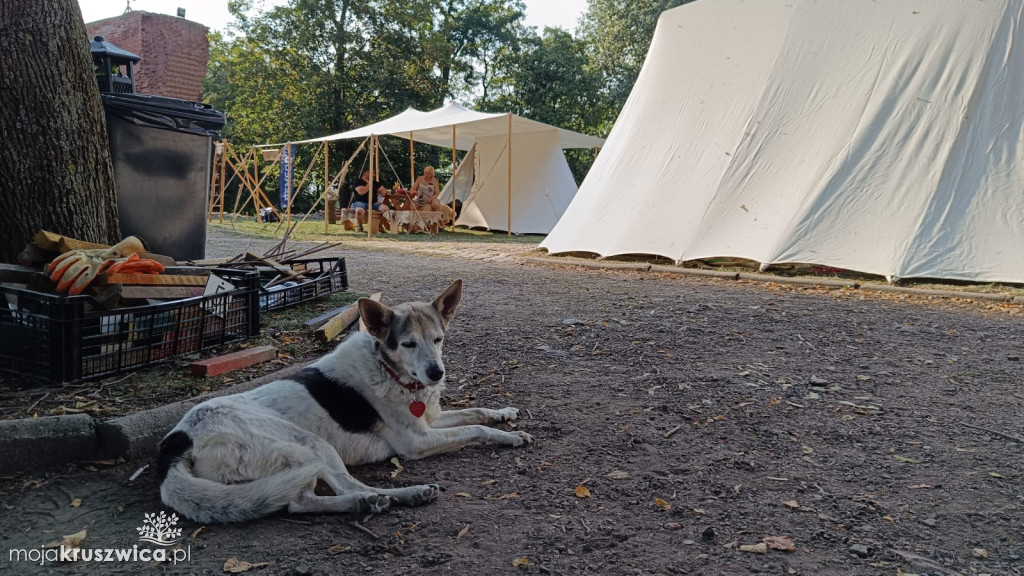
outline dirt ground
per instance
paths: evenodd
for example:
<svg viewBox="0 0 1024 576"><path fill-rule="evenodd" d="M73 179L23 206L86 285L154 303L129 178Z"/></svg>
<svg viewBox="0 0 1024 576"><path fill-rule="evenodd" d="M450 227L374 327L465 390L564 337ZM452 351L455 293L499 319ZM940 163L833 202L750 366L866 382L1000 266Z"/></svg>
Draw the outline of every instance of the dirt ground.
<svg viewBox="0 0 1024 576"><path fill-rule="evenodd" d="M465 297L447 338L448 406L520 407L525 417L517 426L533 435L535 444L520 449L476 447L420 461L358 467L353 474L371 485L390 486L438 482L446 489L437 502L417 509L396 508L372 517L280 515L247 524L204 527L181 521L191 560L177 564L103 563L41 566L11 561L4 549L36 548L85 528L87 547L118 548L135 546L144 514L162 510L152 473L128 480L144 461L91 470L79 465L48 475L6 477L0 483L0 573L107 574L149 572L220 575L229 558L270 565L251 569L258 574L718 574L1024 574L1024 390L1021 363L1024 313L1014 306L621 272L600 272L528 265L478 246L462 255L451 249L440 257L364 250L345 251L353 291L384 291L386 302L431 298L457 276L466 280ZM768 537L791 538L793 551L742 552ZM211 241L211 255L237 253L249 241L219 236Z"/></svg>

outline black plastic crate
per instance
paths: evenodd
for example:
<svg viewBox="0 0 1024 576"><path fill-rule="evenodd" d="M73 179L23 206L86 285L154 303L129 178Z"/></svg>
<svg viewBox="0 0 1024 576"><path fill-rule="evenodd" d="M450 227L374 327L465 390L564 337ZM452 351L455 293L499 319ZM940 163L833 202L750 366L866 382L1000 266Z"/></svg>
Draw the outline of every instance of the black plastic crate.
<svg viewBox="0 0 1024 576"><path fill-rule="evenodd" d="M236 285L236 289L209 296L202 296L156 304L107 310L96 306L94 300L87 296L61 296L4 286L0 287L5 300L0 308L0 372L34 380L63 383L99 378L223 344L252 338L259 334L258 275L255 271L216 269L214 273Z"/></svg>
<svg viewBox="0 0 1024 576"><path fill-rule="evenodd" d="M287 307L349 289L345 258L314 258L293 260L289 263L293 271L304 270L312 279L296 282L287 282L268 288L260 288L259 305L263 312Z"/></svg>

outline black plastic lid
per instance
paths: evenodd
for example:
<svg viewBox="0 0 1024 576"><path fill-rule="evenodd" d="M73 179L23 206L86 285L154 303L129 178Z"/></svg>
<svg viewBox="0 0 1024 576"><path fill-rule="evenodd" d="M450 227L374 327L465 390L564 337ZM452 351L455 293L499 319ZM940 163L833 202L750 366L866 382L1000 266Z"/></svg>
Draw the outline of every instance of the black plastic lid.
<svg viewBox="0 0 1024 576"><path fill-rule="evenodd" d="M124 94L102 93L101 98L107 113L112 114L137 125L214 136L218 136L227 122L224 113L214 109L208 104L167 97L133 93Z"/></svg>

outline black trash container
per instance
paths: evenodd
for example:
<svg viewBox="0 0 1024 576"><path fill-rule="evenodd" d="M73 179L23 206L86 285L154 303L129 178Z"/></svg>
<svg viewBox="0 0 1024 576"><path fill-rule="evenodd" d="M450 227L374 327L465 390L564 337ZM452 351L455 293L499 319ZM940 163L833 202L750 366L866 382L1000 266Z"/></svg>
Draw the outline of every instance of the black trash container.
<svg viewBox="0 0 1024 576"><path fill-rule="evenodd" d="M135 235L144 238L150 251L170 256L178 260L201 259L205 257L206 230L213 141L225 124L224 114L205 104L172 98L133 93L125 94L101 94L105 110L116 185L120 224L122 236Z"/></svg>

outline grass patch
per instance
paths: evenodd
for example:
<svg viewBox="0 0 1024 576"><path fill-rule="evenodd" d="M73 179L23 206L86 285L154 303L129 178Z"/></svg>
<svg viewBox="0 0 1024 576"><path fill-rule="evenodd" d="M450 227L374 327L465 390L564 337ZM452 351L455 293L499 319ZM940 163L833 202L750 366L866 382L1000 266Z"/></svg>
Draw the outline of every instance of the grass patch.
<svg viewBox="0 0 1024 576"><path fill-rule="evenodd" d="M454 232L446 230L432 236L427 234L391 234L385 233L375 234L371 240L399 243L428 243L435 242L458 243L490 243L536 245L543 241L544 235L509 235L502 233L457 228ZM324 222L320 220L308 220L298 224L290 236L290 240L322 242L343 240L354 243L369 241L365 232L346 231L339 225L332 225L327 233L324 232ZM233 224L227 217L224 224L217 222L209 224L210 227L223 233L247 237L278 239L282 237L286 229L283 223L260 223L249 217L239 217Z"/></svg>

